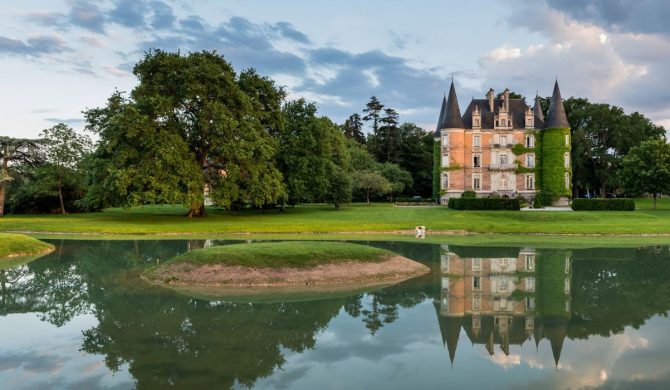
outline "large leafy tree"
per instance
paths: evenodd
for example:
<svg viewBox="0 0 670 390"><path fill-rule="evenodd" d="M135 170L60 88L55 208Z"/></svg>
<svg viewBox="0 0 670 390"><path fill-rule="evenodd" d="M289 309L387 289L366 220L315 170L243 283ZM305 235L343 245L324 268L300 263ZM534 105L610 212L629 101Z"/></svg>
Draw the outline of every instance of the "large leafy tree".
<svg viewBox="0 0 670 390"><path fill-rule="evenodd" d="M391 190L391 184L380 172L365 170L363 171L354 171L352 175L354 189L362 191L365 195L366 201L369 205L371 196L382 194L388 194Z"/></svg>
<svg viewBox="0 0 670 390"><path fill-rule="evenodd" d="M40 163L44 159L40 152L40 146L43 142L42 140L11 138L13 137L0 136L0 160L1 164L0 171L0 217L4 216L5 201L9 184L13 180L18 176L25 174L26 170Z"/></svg>
<svg viewBox="0 0 670 390"><path fill-rule="evenodd" d="M670 193L670 145L663 140L650 140L642 142L639 146L631 148L628 154L623 158L619 175L619 179L624 189L633 193L641 193L645 192L651 194L653 198L653 208L656 209L656 200L658 195L662 193Z"/></svg>
<svg viewBox="0 0 670 390"><path fill-rule="evenodd" d="M331 197L336 207L350 200L351 185L345 174L349 169L349 157L343 135L337 126L329 118L317 116L317 106L313 103L308 103L303 99L285 103L283 109L285 125L279 136L280 143L279 166L285 178L288 195L289 203L294 204L303 201L315 201Z"/></svg>
<svg viewBox="0 0 670 390"><path fill-rule="evenodd" d="M413 190L412 195L420 195L426 197L430 197L432 193L432 178L433 148L434 140L433 135L425 131L414 124L406 122L399 126L398 165L405 170L410 173L413 181L413 186L406 188L405 192Z"/></svg>
<svg viewBox="0 0 670 390"><path fill-rule="evenodd" d="M281 200L285 195L281 175L274 165L277 144L271 134L281 128L281 117L276 113L284 94L272 82L259 76L252 70L244 72L238 78L229 63L219 53L204 51L184 55L157 50L148 52L132 71L140 81L128 99L116 92L105 107L86 111L88 128L99 135L100 141L95 153L96 161L93 167L89 202L103 206L111 204L132 205L151 203L182 203L189 208L188 216L204 216L205 192L215 204L226 207L236 204L263 205Z"/></svg>

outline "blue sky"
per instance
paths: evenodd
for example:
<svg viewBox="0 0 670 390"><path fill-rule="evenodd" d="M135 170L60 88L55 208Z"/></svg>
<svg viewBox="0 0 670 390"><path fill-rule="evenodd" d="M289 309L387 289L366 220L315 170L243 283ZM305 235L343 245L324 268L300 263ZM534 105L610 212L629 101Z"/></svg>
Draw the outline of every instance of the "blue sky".
<svg viewBox="0 0 670 390"><path fill-rule="evenodd" d="M130 91L136 83L131 68L147 48L170 50L218 50L239 70L252 66L286 86L290 98L303 97L318 104L321 113L341 123L350 113L359 112L372 94L399 111L402 121L412 121L431 131L435 125L442 96L453 75L462 107L473 97L482 97L490 87L498 91L509 88L526 96L550 95L555 76L559 78L564 97L578 96L622 106L627 112L638 111L670 129L670 72L666 71L670 58L670 3L662 0L550 0L412 1L252 1L109 0L1 1L0 11L0 77L3 92L0 96L0 135L34 137L41 130L63 121L78 129L84 128L82 110L103 105L113 90Z"/></svg>

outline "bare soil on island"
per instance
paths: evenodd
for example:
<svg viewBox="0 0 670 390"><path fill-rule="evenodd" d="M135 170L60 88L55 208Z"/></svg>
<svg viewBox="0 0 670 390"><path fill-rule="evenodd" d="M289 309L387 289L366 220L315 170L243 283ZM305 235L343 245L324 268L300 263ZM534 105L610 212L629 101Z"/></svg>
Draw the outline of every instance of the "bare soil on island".
<svg viewBox="0 0 670 390"><path fill-rule="evenodd" d="M250 267L220 264L169 263L158 267L151 272L146 278L156 283L164 283L174 286L194 286L223 287L233 289L238 292L244 292L243 288L296 287L326 287L330 286L340 288L390 284L429 273L430 269L422 264L401 256L394 256L380 262L344 261L336 263L328 263L306 268L283 267L279 268L261 267Z"/></svg>

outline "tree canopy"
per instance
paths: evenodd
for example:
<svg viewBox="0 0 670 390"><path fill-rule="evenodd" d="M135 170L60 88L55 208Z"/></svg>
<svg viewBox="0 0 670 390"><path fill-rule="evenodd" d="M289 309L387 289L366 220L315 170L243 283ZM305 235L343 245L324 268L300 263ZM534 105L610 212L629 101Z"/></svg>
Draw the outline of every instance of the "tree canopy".
<svg viewBox="0 0 670 390"><path fill-rule="evenodd" d="M215 204L228 207L234 204L262 205L279 201L285 197L281 175L273 163L278 146L271 134L281 127L280 105L283 93L273 82L249 70L238 77L229 63L216 52L201 51L185 55L154 50L148 53L132 70L140 82L127 99L118 92L110 98L106 107L89 110L85 113L88 129L98 134L100 139L94 155L96 162L93 166L87 202L98 206L119 205L127 206L156 203L180 203L189 207L189 216L204 216L205 194Z"/></svg>

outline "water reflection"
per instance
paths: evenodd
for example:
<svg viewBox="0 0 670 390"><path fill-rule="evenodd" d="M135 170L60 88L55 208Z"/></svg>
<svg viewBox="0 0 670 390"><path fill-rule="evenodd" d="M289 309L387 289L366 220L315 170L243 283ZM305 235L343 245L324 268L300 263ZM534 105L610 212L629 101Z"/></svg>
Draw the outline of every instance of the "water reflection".
<svg viewBox="0 0 670 390"><path fill-rule="evenodd" d="M402 364L437 364L435 356L443 350L453 367L451 381L465 380L474 370L493 371L493 364L483 366L478 353L486 353L494 364L518 365L520 347L525 349L521 358L537 362L544 348L550 348L554 367L560 369L576 363L580 355L564 345L599 347L598 335L619 343L613 335L630 334L626 329L643 327L653 316L665 316L670 308L670 253L668 247L595 249L496 248L387 242L371 242L366 244L388 248L429 265L433 273L370 293L308 301L265 304L201 300L143 283L138 275L146 268L188 250L231 242L193 240L179 241L60 241L56 252L33 262L0 272L0 326L4 329L36 329L54 339L32 339L30 334L0 336L0 380L14 380L18 387L35 387L49 373L34 374L29 365L45 357L38 352L41 345L60 345L62 361L100 360L107 371L93 387L105 387L125 377L123 384L140 387L198 387L279 386L277 379L293 375L314 385L335 377L343 381L355 375L357 356L376 356L374 369L389 374L393 369L378 362L396 353L404 356ZM57 378L92 380L92 375L63 363ZM527 383L533 375L528 373L498 377L498 384L509 386ZM436 387L447 378L437 370L421 378L427 387ZM644 334L635 343L653 350L654 335ZM365 378L371 388L386 385L385 376ZM668 319L658 317L656 329L670 330ZM333 344L347 347L348 352L332 352ZM656 351L666 363L670 363L670 353ZM325 371L315 365L322 361L330 368ZM299 359L309 360L298 371ZM69 347L62 346L63 340L73 340ZM61 333L70 328L75 332L66 336ZM75 386L74 382L63 382L63 387ZM473 346L463 345L466 338Z"/></svg>
<svg viewBox="0 0 670 390"><path fill-rule="evenodd" d="M494 346L498 345L505 356L510 354L510 344L522 345L533 338L536 348L542 339L548 338L557 367L571 314L572 252L567 250L545 250L539 252L531 248L467 248L443 245L441 257L441 286L440 299L436 306L443 340L449 351L450 359L453 364L462 327L472 343L483 345L490 355L494 355Z"/></svg>

